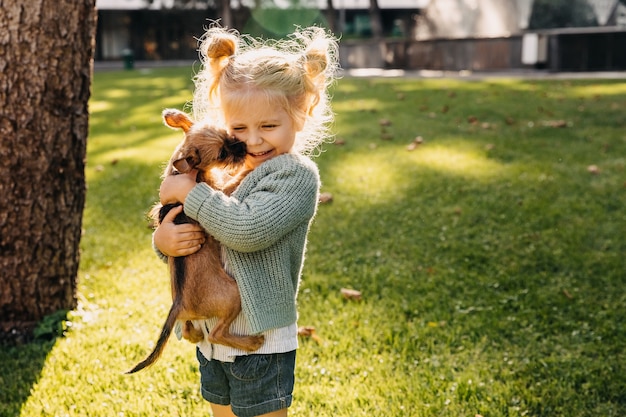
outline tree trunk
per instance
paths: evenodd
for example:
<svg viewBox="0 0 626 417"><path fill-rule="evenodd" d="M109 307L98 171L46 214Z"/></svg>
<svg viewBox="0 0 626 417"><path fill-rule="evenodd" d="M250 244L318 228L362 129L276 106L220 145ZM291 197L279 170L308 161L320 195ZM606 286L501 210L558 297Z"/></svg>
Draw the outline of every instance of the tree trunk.
<svg viewBox="0 0 626 417"><path fill-rule="evenodd" d="M0 0L0 304L0 333L28 333L41 318L56 311L76 307L76 280L79 262L79 246L86 189L84 170L88 129L88 108L96 25L95 0Z"/></svg>
<svg viewBox="0 0 626 417"><path fill-rule="evenodd" d="M218 3L221 16L219 17L221 18L220 23L222 27L229 28L233 28L233 23L231 3L230 0L218 0Z"/></svg>
<svg viewBox="0 0 626 417"><path fill-rule="evenodd" d="M330 31L336 34L340 31L337 26L337 13L332 0L326 0L327 7L326 10L326 18Z"/></svg>
<svg viewBox="0 0 626 417"><path fill-rule="evenodd" d="M380 9L377 0L369 0L369 9L370 23L372 32L372 36L374 40L378 45L381 61L384 67L386 66L387 60L387 51L386 44L384 40L384 36L382 23L382 19Z"/></svg>
<svg viewBox="0 0 626 417"><path fill-rule="evenodd" d="M372 33L373 38L377 41L381 42L383 38L383 34L382 19L380 9L377 0L369 0L369 10L370 22Z"/></svg>

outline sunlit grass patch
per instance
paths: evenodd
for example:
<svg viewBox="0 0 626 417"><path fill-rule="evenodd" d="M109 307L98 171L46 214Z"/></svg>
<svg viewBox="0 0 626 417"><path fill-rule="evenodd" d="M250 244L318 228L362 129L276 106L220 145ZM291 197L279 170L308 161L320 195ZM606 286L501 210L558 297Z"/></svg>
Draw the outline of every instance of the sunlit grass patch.
<svg viewBox="0 0 626 417"><path fill-rule="evenodd" d="M484 153L469 152L465 152L446 147L439 147L435 146L424 149L420 154L420 158L418 162L431 169L440 171L444 173L451 174L478 179L483 178L497 178L502 176L506 170L502 165L493 160L487 158Z"/></svg>
<svg viewBox="0 0 626 417"><path fill-rule="evenodd" d="M617 84L612 82L607 82L603 83L599 82L590 84L586 83L575 85L569 85L570 94L573 96L580 95L578 96L590 97L597 100L603 97L607 98L611 98L611 96L617 96L617 98L621 100L622 105L626 104L623 99L623 95L626 94L626 83Z"/></svg>

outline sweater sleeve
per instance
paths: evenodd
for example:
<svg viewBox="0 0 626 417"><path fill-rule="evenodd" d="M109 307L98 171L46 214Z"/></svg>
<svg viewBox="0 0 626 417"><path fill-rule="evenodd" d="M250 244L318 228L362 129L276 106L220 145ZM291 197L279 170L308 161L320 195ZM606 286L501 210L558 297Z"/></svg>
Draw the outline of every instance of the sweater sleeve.
<svg viewBox="0 0 626 417"><path fill-rule="evenodd" d="M244 179L237 190L229 197L203 183L198 184L188 195L185 202L185 213L199 222L202 227L224 245L239 252L252 252L264 249L272 245L303 222L308 222L313 216L316 209L319 186L319 175L313 162L300 156L289 154L276 157L258 167Z"/></svg>
<svg viewBox="0 0 626 417"><path fill-rule="evenodd" d="M153 231L152 238L152 247L155 253L159 259L165 263L169 262L168 261L168 257L159 250L156 245L154 241L154 233Z"/></svg>

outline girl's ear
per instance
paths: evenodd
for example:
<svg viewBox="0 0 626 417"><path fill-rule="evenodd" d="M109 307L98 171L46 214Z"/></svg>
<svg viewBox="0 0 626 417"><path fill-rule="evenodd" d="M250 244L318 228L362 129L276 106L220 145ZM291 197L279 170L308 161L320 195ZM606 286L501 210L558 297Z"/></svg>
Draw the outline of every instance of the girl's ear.
<svg viewBox="0 0 626 417"><path fill-rule="evenodd" d="M292 103L292 108L288 110L286 109L287 112L295 130L295 131L299 132L303 130L307 117L309 113L307 107L301 104Z"/></svg>
<svg viewBox="0 0 626 417"><path fill-rule="evenodd" d="M302 131L304 127L304 118L296 117L298 118L294 118L294 122L293 120L295 130L298 132Z"/></svg>

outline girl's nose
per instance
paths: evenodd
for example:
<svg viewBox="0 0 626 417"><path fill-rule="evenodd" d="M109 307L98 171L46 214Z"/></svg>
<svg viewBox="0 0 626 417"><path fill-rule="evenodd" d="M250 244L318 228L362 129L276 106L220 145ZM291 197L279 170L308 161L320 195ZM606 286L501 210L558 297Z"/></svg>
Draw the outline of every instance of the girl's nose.
<svg viewBox="0 0 626 417"><path fill-rule="evenodd" d="M247 136L246 140L245 141L247 146L253 146L261 144L263 140L260 135L256 132L250 132Z"/></svg>

